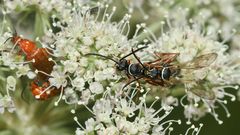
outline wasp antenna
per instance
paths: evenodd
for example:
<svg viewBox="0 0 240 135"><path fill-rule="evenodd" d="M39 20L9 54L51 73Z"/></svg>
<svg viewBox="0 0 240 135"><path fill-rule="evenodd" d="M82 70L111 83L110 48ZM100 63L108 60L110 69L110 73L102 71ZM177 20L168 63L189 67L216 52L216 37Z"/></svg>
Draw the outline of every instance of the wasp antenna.
<svg viewBox="0 0 240 135"><path fill-rule="evenodd" d="M135 53L148 47L149 46L146 46L139 48L126 55L120 59L120 61L133 54L134 53Z"/></svg>
<svg viewBox="0 0 240 135"><path fill-rule="evenodd" d="M132 47L132 53L134 56L144 69L146 69L146 68L139 58L138 58L133 49Z"/></svg>
<svg viewBox="0 0 240 135"><path fill-rule="evenodd" d="M107 56L101 55L102 54L93 53L89 53L84 55L85 56L93 55L98 56L103 57L103 58L111 60L117 64L118 64L118 61L115 60Z"/></svg>

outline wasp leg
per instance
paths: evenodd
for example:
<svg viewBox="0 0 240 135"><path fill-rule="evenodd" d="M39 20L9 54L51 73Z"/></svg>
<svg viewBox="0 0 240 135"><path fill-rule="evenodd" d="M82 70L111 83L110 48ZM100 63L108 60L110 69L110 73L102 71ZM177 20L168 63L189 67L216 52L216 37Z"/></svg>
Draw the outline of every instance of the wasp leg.
<svg viewBox="0 0 240 135"><path fill-rule="evenodd" d="M129 80L129 82L123 86L122 90L123 90L129 85L134 82L139 80L140 79L144 77L139 77L137 78L132 79L134 80Z"/></svg>
<svg viewBox="0 0 240 135"><path fill-rule="evenodd" d="M139 58L138 58L133 49L132 47L132 53L137 60L141 65L142 67L146 69L146 68Z"/></svg>
<svg viewBox="0 0 240 135"><path fill-rule="evenodd" d="M137 88L141 89L141 85L139 81L139 79L137 79L134 75L134 78L137 82Z"/></svg>
<svg viewBox="0 0 240 135"><path fill-rule="evenodd" d="M164 82L162 80L158 79L154 80L154 79L147 78L146 81L147 83L157 86L164 86Z"/></svg>

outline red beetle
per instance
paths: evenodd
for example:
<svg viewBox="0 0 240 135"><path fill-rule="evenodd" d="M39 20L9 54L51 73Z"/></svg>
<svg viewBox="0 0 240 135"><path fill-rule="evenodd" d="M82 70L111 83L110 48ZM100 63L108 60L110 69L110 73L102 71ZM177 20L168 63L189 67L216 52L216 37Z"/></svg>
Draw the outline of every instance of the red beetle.
<svg viewBox="0 0 240 135"><path fill-rule="evenodd" d="M48 88L49 86L49 81L48 83L49 76L46 74L50 74L53 70L54 62L48 59L50 58L49 56L48 49L44 48L38 48L35 42L31 41L27 39L24 39L17 35L16 31L14 35L13 33L13 36L6 40L5 42L10 39L12 43L20 48L21 52L23 52L26 56L26 60L29 61L33 61L32 64L33 69L40 71L42 72L38 72L37 75L36 79L31 83L31 89L32 93L36 98L41 100L45 100L56 95L60 93L60 90L53 86L50 87L52 88ZM37 82L43 82L41 83L35 83Z"/></svg>
<svg viewBox="0 0 240 135"><path fill-rule="evenodd" d="M26 56L26 60L30 61L34 60L34 62L32 64L33 68L38 70L39 71L46 72L44 73L49 74L51 73L53 69L54 63L53 61L49 61L49 53L46 51L49 51L45 48L38 48L35 42L31 41L27 39L24 39L19 36L16 35L18 34L14 34L14 35L11 39L12 43L17 45ZM46 75L40 72L38 74L39 79L44 80L48 79L49 77Z"/></svg>

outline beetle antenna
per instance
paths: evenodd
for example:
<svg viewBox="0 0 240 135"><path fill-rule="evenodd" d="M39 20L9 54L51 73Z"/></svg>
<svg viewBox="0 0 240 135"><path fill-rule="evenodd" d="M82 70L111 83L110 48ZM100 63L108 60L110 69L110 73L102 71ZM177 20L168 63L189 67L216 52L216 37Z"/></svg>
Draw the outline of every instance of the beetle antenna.
<svg viewBox="0 0 240 135"><path fill-rule="evenodd" d="M13 28L13 32L12 36L7 38L4 42L3 44L4 44L9 40L13 38L15 36L17 36L17 32L14 26L11 28Z"/></svg>
<svg viewBox="0 0 240 135"><path fill-rule="evenodd" d="M4 42L3 44L7 43L6 42L12 38L14 37L8 37Z"/></svg>
<svg viewBox="0 0 240 135"><path fill-rule="evenodd" d="M17 32L15 27L13 25L12 29L13 27L13 37L16 36L17 36Z"/></svg>
<svg viewBox="0 0 240 135"><path fill-rule="evenodd" d="M118 63L119 62L115 60L108 56L100 55L102 54L92 53L87 53L89 54L85 54L85 56L92 55L99 56L106 59L110 60L116 63L117 65Z"/></svg>

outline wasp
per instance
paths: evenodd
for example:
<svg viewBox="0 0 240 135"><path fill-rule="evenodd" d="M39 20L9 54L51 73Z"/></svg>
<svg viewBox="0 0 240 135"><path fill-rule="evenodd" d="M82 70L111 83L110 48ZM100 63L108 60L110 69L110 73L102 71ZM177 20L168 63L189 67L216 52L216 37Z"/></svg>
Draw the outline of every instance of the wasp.
<svg viewBox="0 0 240 135"><path fill-rule="evenodd" d="M170 86L177 82L182 81L184 81L180 79L179 81L174 78L176 78L181 76L181 70L185 69L188 70L195 70L203 68L208 66L214 62L217 57L217 53L210 53L198 56L191 61L181 64L175 64L177 56L181 53L160 53L156 52L154 53L157 58L158 59L148 62L142 63L140 59L136 56L136 52L143 50L146 46L135 50L132 49L132 52L126 55L118 60L116 60L110 57L95 53L89 53L84 56L93 55L98 56L112 61L117 64L116 65L116 69L119 71L124 71L128 78L129 78L128 83L124 85L123 89L130 84L141 79L145 80L148 83L153 85L167 87L165 86ZM204 93L204 92L200 90L195 90L197 91L192 91L197 95L205 96L207 98L212 99L212 93ZM128 61L126 58L131 55L132 55L134 56L138 62L139 63L131 63L129 59Z"/></svg>
<svg viewBox="0 0 240 135"><path fill-rule="evenodd" d="M180 53L156 53L155 51L155 55L159 58L157 60L150 62L144 65L147 67L146 77L144 79L149 83L154 85L167 86L171 85L178 82L191 82L191 80L186 80L182 79L181 71L184 69L187 70L191 73L192 70L197 70L203 68L204 68L210 65L215 61L217 57L217 53L209 53L201 55L197 57L190 61L180 64L175 64L174 62L179 54ZM205 91L198 89L194 89L196 90L192 90L193 93L199 96L210 100L215 98L213 92L211 91Z"/></svg>
<svg viewBox="0 0 240 135"><path fill-rule="evenodd" d="M19 47L20 51L20 53L22 53L26 56L26 60L29 61L33 61L31 65L32 65L33 69L40 71L42 72L38 72L36 79L31 83L31 88L32 94L36 97L40 97L36 99L43 100L45 100L53 96L58 94L60 92L55 87L51 88L52 89L48 91L44 90L49 86L49 81L48 83L49 76L45 74L49 74L52 72L54 64L54 62L49 60L50 57L48 52L50 51L45 48L41 48L37 47L36 43L30 40L22 38L19 36L17 34L16 29L14 33L11 38L10 36L4 43L6 43L9 39L15 46Z"/></svg>

